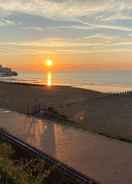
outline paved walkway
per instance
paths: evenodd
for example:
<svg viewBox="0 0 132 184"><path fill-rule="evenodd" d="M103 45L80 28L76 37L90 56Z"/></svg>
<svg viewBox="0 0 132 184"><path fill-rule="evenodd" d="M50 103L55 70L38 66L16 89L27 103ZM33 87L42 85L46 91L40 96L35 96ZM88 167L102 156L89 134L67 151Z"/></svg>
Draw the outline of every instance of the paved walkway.
<svg viewBox="0 0 132 184"><path fill-rule="evenodd" d="M65 127L55 123L45 120L39 120L34 118L30 118L23 115L17 113L4 110L0 109L0 127L4 128L12 134L23 140L27 143L31 145L57 159L65 163L79 171L84 174L98 181L103 184L132 184L132 144L122 142L115 140L110 139L103 136L93 134L77 129L69 127Z"/></svg>

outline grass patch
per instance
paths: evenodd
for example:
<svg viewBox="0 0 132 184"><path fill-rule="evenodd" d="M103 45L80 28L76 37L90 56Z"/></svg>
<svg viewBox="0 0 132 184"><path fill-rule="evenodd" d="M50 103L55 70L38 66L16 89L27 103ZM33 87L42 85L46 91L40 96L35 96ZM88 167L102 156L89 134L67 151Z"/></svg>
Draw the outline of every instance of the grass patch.
<svg viewBox="0 0 132 184"><path fill-rule="evenodd" d="M75 176L71 177L66 174L62 168L62 171L59 167L59 163L54 164L49 162L38 156L36 156L31 152L33 151L26 150L21 146L11 143L7 139L0 136L0 184L81 184L82 182Z"/></svg>
<svg viewBox="0 0 132 184"><path fill-rule="evenodd" d="M31 184L44 184L46 183L46 179L50 173L50 168L46 167L43 166L45 166L45 162L46 161L33 158L29 159L23 159L17 160L15 159L16 155L15 155L16 153L12 146L13 145L11 145L0 139L0 183L3 184Z"/></svg>

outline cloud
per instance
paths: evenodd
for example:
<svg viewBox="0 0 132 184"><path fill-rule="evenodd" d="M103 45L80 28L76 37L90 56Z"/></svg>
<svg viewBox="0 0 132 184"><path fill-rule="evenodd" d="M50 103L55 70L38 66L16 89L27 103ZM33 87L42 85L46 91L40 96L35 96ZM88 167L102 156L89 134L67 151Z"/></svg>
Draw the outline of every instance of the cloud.
<svg viewBox="0 0 132 184"><path fill-rule="evenodd" d="M113 25L110 21L118 19L131 19L131 15L128 15L128 11L130 11L130 7L132 7L132 3L129 2L131 1L123 0L117 0L116 2L113 0L107 0L109 1L101 0L70 0L64 1L66 0L12 0L10 3L10 0L0 0L0 10L5 13L4 14L5 15L7 11L8 16L14 13L19 14L17 13L29 14L35 16L41 16L45 18L47 17L48 18L59 21L63 20L72 21L74 20L73 25L68 26L67 27L61 21L59 28L68 28L71 26L72 28L86 30L90 28L101 28L126 31L131 31L131 29L123 26L124 25ZM43 27L41 25L33 26L28 26L28 29L34 29L42 31ZM80 25L76 25L75 22L80 23ZM52 21L53 25L55 24ZM117 10L118 7L118 12Z"/></svg>
<svg viewBox="0 0 132 184"><path fill-rule="evenodd" d="M3 18L1 18L0 21L0 27L11 26L17 25L14 23L16 22Z"/></svg>
<svg viewBox="0 0 132 184"><path fill-rule="evenodd" d="M4 43L1 42L1 48L7 46L10 52L15 52L15 48L18 52L28 52L33 53L47 51L58 52L62 52L70 53L75 51L81 53L85 52L111 50L119 50L124 48L124 50L130 49L131 45L131 40L129 35L132 35L132 1L128 0L69 0L11 0L0 0L0 37ZM54 39L56 36L57 40Z"/></svg>
<svg viewBox="0 0 132 184"><path fill-rule="evenodd" d="M74 54L76 53L81 54L95 52L115 52L124 51L122 50L129 52L132 48L132 37L130 36L127 38L120 38L109 36L108 36L101 34L97 34L95 35L82 38L74 39L70 39L50 38L42 40L31 41L11 42L0 42L0 48L4 50L5 51L6 49L6 53L15 54L32 54L30 55L37 54L51 53L62 54L69 54L73 53Z"/></svg>
<svg viewBox="0 0 132 184"><path fill-rule="evenodd" d="M107 2L104 0L82 0L84 1L78 0L66 0L68 1L61 0L63 1L57 0L15 0L9 1L11 0L0 0L0 8L8 12L21 12L35 15L39 15L47 17L57 18L61 18L66 19L70 17L76 17L85 15L89 12L98 11L107 9L107 8L112 5L108 2L112 0L110 0Z"/></svg>

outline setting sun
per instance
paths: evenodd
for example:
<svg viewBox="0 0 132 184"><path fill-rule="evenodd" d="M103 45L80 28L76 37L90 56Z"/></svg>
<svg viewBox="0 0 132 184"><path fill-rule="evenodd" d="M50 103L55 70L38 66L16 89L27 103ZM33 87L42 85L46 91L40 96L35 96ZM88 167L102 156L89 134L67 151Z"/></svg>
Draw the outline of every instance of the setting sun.
<svg viewBox="0 0 132 184"><path fill-rule="evenodd" d="M51 67L53 65L53 61L51 59L47 59L45 63L46 66Z"/></svg>

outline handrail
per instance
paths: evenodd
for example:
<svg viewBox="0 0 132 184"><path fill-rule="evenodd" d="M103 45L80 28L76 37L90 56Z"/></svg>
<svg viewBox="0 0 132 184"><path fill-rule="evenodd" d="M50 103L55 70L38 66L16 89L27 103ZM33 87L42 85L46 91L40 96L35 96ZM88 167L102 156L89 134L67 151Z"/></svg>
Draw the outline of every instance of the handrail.
<svg viewBox="0 0 132 184"><path fill-rule="evenodd" d="M72 178L76 178L79 183L84 184L100 184L98 183L92 179L88 177L83 174L82 174L71 167L70 167L58 160L53 158L45 153L44 153L41 151L35 148L14 136L7 132L6 130L0 129L0 137L5 139L6 140L10 143L17 146L23 148L21 149L27 150L33 154L31 155L37 156L39 158L46 160L49 164L56 165L57 167L57 169L59 169L67 176Z"/></svg>

